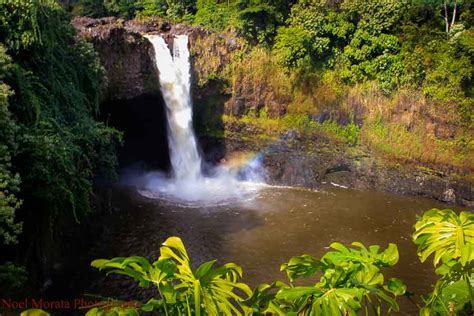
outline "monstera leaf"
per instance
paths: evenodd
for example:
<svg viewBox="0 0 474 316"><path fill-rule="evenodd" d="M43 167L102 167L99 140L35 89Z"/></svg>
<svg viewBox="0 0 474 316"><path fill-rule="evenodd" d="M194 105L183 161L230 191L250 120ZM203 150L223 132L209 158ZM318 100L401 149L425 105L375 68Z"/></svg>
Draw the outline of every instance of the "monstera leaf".
<svg viewBox="0 0 474 316"><path fill-rule="evenodd" d="M364 307L367 313L369 308L373 308L376 314L380 314L383 307L387 306L387 312L400 310L395 298L405 293L406 287L400 279L389 279L386 284L381 268L394 266L399 260L398 250L395 244L390 244L384 251L380 251L380 247L375 245L367 248L361 243L355 242L352 249L338 243L331 244L332 251L327 253L320 259L305 255L291 258L288 263L282 265L281 270L286 272L290 281L304 277L311 277L320 272L320 280L312 286L282 286L275 296L274 304L269 306L274 313L277 306L281 311L276 314L319 315L355 315Z"/></svg>
<svg viewBox="0 0 474 316"><path fill-rule="evenodd" d="M271 284L261 284L256 287L251 297L242 302L243 305L250 307L253 312L258 315L270 313L271 314L285 314L278 306L276 306L274 301L276 297L277 292L281 289L290 287L288 285L280 281L276 281Z"/></svg>
<svg viewBox="0 0 474 316"><path fill-rule="evenodd" d="M425 300L425 307L421 310L420 315L455 314L471 314L474 310L473 280L474 276L473 270L474 264L474 213L461 212L459 216L452 210L448 209L443 210L432 209L424 213L415 226L416 231L413 235L414 242L418 245L418 254L422 263L433 254L433 266L437 266L436 273L441 277L436 283L432 293Z"/></svg>
<svg viewBox="0 0 474 316"><path fill-rule="evenodd" d="M387 267L395 265L399 261L399 256L397 246L394 244L390 243L387 249L382 252L379 252L380 248L378 245L372 245L367 249L361 242L355 242L351 244L359 249L354 248L350 249L339 243L334 243L329 246L335 250L327 253L323 256L322 261L326 261L328 260L336 264L346 263L350 262L359 263L363 265L373 265L379 267Z"/></svg>
<svg viewBox="0 0 474 316"><path fill-rule="evenodd" d="M180 238L176 237L170 237L165 241L160 249L160 260L170 259L176 263L177 268L176 279L180 281L175 285L175 289L179 291L182 296L188 297L194 301L194 314L200 316L202 307L207 314L214 315L222 314L231 315L241 315L245 313L246 307L238 304L245 299L241 294L245 294L248 298L252 295L252 291L246 284L238 282L238 279L242 277L242 269L237 264L229 263L214 269L215 260L203 263L194 272L193 270L186 250Z"/></svg>
<svg viewBox="0 0 474 316"><path fill-rule="evenodd" d="M277 299L285 301L301 301L300 307L296 311L298 315L356 315L357 312L361 307L360 301L364 293L363 290L354 288L339 288L330 289L324 292L316 287L299 286L280 290L276 296Z"/></svg>
<svg viewBox="0 0 474 316"><path fill-rule="evenodd" d="M148 287L151 283L158 287L165 282L164 281L171 278L174 274L176 270L176 264L172 261L168 259L155 261L152 265L146 258L135 256L130 257L118 257L111 259L100 259L94 260L90 265L100 270L109 270L106 274L119 274L128 276L132 278L142 287Z"/></svg>
<svg viewBox="0 0 474 316"><path fill-rule="evenodd" d="M320 270L321 272L325 265L319 260L309 255L304 255L300 256L296 256L291 258L288 263L282 265L280 269L282 271L286 271L288 278L292 281L298 278L305 277L310 277Z"/></svg>
<svg viewBox="0 0 474 316"><path fill-rule="evenodd" d="M433 265L437 266L441 259L445 262L455 259L460 261L464 265L474 260L474 214L465 212L461 212L459 216L452 210L448 209L441 210L437 209L431 209L423 214L422 218L418 220L415 226L416 231L413 235L413 239L418 248L418 255L423 263L430 255L434 254L433 261Z"/></svg>
<svg viewBox="0 0 474 316"><path fill-rule="evenodd" d="M205 314L214 315L224 314L229 315L242 315L247 311L248 307L239 303L253 294L248 286L237 281L242 277L242 269L233 263L229 263L219 267L215 267L216 260L209 261L202 264L193 271L188 254L181 239L177 237L170 237L165 241L160 249L160 256L156 262L152 263L142 257L136 256L94 260L91 265L101 270L108 270L108 274L116 274L125 275L132 278L142 287L153 285L158 289L160 295L159 299L152 298L147 303L142 305L140 309L145 312L160 311L167 315L184 313L196 315L200 315L202 310ZM102 316L103 309L95 309L90 312Z"/></svg>
<svg viewBox="0 0 474 316"><path fill-rule="evenodd" d="M420 311L420 315L426 316L435 315L471 315L473 311L470 304L472 294L472 290L474 287L474 275L471 276L467 283L465 279L460 279L456 281L448 281L442 278L436 284L432 293L425 301L426 305Z"/></svg>

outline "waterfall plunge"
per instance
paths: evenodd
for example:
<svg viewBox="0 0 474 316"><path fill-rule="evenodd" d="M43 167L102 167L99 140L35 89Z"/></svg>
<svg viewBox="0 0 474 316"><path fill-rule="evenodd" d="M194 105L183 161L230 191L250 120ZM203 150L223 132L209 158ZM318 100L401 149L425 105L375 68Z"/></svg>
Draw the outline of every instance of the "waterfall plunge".
<svg viewBox="0 0 474 316"><path fill-rule="evenodd" d="M181 202L188 206L217 205L251 197L260 186L257 182L242 181L238 179L238 173L242 174L242 168L238 170L222 167L214 168L212 177L203 176L201 169L202 163L192 125L192 105L190 93L190 66L188 44L188 38L185 34L174 38L172 55L163 37L156 35L146 35L154 47L156 65L158 70L161 89L167 108L168 134L168 141L170 152L171 163L173 170L173 178L168 178L157 172L147 174L144 178L144 190L140 190L141 194L151 198L169 199ZM244 180L259 180L255 175L259 167L258 160L248 161L246 168L250 170L246 174L252 174L252 179Z"/></svg>
<svg viewBox="0 0 474 316"><path fill-rule="evenodd" d="M169 133L168 141L169 145L171 162L174 173L177 180L198 181L201 176L201 159L198 152L195 136L192 127L192 106L190 94L190 68L188 44L188 37L184 35L177 36L174 41L173 46L173 55L171 56L168 46L162 37L154 35L147 36L154 48L156 65L159 71L159 77L162 93L166 104Z"/></svg>

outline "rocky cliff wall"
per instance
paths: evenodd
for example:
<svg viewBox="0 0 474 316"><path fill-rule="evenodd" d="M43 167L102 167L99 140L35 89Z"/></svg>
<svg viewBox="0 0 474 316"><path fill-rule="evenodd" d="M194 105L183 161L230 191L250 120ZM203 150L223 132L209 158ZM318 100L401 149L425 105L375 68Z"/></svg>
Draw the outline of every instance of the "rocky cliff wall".
<svg viewBox="0 0 474 316"><path fill-rule="evenodd" d="M97 19L85 17L76 17L72 23L77 32L78 38L84 39L92 43L98 53L106 72L104 85L104 100L132 99L147 94L159 93L159 84L152 45L143 35L148 34L161 34L172 49L172 38L178 34L188 34L193 68L193 81L196 94L209 94L205 86L212 80L215 75L223 72L225 67L231 62L232 52L241 48L243 43L235 37L222 34L213 33L198 27L192 27L182 24L171 24L161 19L149 19L142 21L138 20L124 21L114 17Z"/></svg>

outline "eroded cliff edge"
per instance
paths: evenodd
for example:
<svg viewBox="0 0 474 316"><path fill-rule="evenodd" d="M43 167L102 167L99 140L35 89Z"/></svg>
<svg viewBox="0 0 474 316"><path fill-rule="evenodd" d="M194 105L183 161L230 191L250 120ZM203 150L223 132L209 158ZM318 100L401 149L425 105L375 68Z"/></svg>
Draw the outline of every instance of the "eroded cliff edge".
<svg viewBox="0 0 474 316"><path fill-rule="evenodd" d="M286 113L287 100L271 89L267 82L239 82L239 75L231 85L219 81L216 75L226 72L235 58L245 59L245 42L233 35L213 33L198 27L192 27L178 24L174 25L160 19L125 21L115 18L94 19L81 17L74 20L73 25L78 31L78 36L93 43L105 69L104 100L115 100L132 99L151 94L160 95L158 79L151 45L142 34L160 34L168 39L177 34L187 34L189 38L193 68L193 90L196 124L207 160L216 163L231 158L235 153L248 152L259 153L267 171L266 175L268 183L316 188L326 183L330 183L358 189L372 189L408 195L422 196L474 208L474 191L470 171L462 173L449 168L441 169L428 165L387 161L373 154L369 149L360 147L355 148L330 138L321 133L302 133L298 131L286 131L266 137L265 128L235 120L222 120L222 114L237 117L253 111L257 112L266 107L269 116L280 116ZM427 124L443 137L447 137L457 128L455 124L435 118L428 119ZM336 119L343 124L351 114L358 125L363 123L363 107L354 107L351 113L336 113ZM403 117L418 112L417 108L407 110L400 107L392 115ZM327 110L323 109L313 117L322 122L327 115Z"/></svg>

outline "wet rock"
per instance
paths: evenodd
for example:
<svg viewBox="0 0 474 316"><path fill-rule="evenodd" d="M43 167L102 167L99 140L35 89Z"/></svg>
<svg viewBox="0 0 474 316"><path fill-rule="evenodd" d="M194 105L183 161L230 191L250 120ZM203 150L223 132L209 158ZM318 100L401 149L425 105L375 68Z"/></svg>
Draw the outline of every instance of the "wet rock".
<svg viewBox="0 0 474 316"><path fill-rule="evenodd" d="M300 136L299 135L297 131L292 130L290 131L289 131L282 136L281 139L285 140L289 140L296 139Z"/></svg>
<svg viewBox="0 0 474 316"><path fill-rule="evenodd" d="M454 190L450 188L451 189L446 190L444 193L442 201L450 203L454 203L456 200L456 196Z"/></svg>
<svg viewBox="0 0 474 316"><path fill-rule="evenodd" d="M78 32L77 36L91 42L98 53L102 65L106 72L103 87L103 98L108 100L127 99L131 99L146 94L153 94L160 93L156 67L155 66L152 46L140 33L127 30L123 21L119 19L113 18L93 19L84 17L74 18L72 23Z"/></svg>
<svg viewBox="0 0 474 316"><path fill-rule="evenodd" d="M159 93L159 83L154 59L155 57L152 46L143 34L160 34L165 38L171 49L174 36L184 34L188 35L191 54L193 86L193 93L196 98L205 98L219 90L209 78L218 73L222 72L232 59L231 52L242 47L242 41L231 35L212 33L202 28L181 24L172 24L160 18L151 18L144 20L132 20L126 21L113 17L96 19L85 17L76 17L72 22L73 27L77 30L77 37L92 42L106 71L104 86L104 100L130 99L144 95ZM237 107L245 108L245 103L239 103Z"/></svg>

